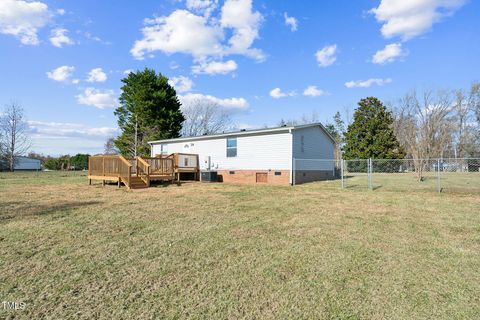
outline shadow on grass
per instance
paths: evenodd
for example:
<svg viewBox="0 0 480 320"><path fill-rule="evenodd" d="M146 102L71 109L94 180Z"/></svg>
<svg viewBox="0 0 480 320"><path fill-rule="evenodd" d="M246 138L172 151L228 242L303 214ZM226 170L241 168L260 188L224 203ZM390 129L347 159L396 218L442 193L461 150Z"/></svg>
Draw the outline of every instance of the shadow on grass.
<svg viewBox="0 0 480 320"><path fill-rule="evenodd" d="M32 203L31 204L23 202L7 202L3 204L5 210L0 214L0 221L11 220L11 219L28 217L37 216L43 216L61 212L65 213L75 209L83 208L87 206L97 205L103 202L99 201L82 201L78 202L70 202L60 203L49 205L40 205Z"/></svg>
<svg viewBox="0 0 480 320"><path fill-rule="evenodd" d="M189 182L181 181L175 181L171 182L165 181L151 181L151 187L160 188L165 188L172 187L176 186L179 187Z"/></svg>

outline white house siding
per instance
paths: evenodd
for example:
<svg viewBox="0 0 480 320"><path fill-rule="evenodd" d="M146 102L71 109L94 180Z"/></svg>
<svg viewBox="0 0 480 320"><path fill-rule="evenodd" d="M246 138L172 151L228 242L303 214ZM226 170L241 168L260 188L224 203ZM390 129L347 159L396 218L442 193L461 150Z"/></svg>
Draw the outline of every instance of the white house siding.
<svg viewBox="0 0 480 320"><path fill-rule="evenodd" d="M334 160L334 143L324 131L319 126L299 129L293 131L293 155L295 159L295 183L333 178L335 166Z"/></svg>
<svg viewBox="0 0 480 320"><path fill-rule="evenodd" d="M210 156L211 168L215 170L291 170L292 148L292 135L288 132L275 133L246 135L237 136L237 157L226 157L226 149L227 137L211 137L204 139L167 143L167 153L194 153L199 155L200 169L206 169L206 157ZM152 148L152 157L161 153L161 144L154 144Z"/></svg>

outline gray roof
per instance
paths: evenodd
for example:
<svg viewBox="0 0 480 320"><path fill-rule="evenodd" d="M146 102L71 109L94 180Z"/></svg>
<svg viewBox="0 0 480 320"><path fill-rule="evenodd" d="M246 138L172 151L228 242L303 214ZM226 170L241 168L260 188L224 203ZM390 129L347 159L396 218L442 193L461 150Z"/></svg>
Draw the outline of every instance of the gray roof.
<svg viewBox="0 0 480 320"><path fill-rule="evenodd" d="M261 135L274 133L287 132L295 130L318 126L324 131L327 136L331 139L333 143L336 143L335 139L333 138L321 123L310 123L312 124L296 125L288 126L288 125L276 127L259 129L245 130L235 131L231 132L214 134L210 135L195 136L191 137L184 137L151 141L147 142L150 144L168 143L175 142L191 141L202 140L206 140L214 138L219 138L232 136L253 135Z"/></svg>

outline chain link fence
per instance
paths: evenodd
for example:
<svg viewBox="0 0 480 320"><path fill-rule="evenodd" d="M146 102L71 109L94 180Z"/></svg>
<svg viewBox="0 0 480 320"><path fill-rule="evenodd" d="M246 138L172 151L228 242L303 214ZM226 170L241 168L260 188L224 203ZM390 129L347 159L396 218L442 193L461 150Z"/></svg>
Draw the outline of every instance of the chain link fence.
<svg viewBox="0 0 480 320"><path fill-rule="evenodd" d="M345 160L305 159L294 159L293 172L293 184L298 184L306 182L325 180L325 185L336 188L355 189L403 191L425 191L471 193L480 193L480 158L470 158L466 159L367 159Z"/></svg>

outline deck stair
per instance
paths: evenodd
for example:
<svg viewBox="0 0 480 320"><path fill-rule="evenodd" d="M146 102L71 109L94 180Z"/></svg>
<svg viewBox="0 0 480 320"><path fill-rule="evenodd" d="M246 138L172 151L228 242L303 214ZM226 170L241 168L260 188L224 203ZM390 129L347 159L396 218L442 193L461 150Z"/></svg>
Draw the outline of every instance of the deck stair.
<svg viewBox="0 0 480 320"><path fill-rule="evenodd" d="M135 176L131 178L130 183L130 189L139 189L148 188L149 186L141 177L137 177Z"/></svg>

